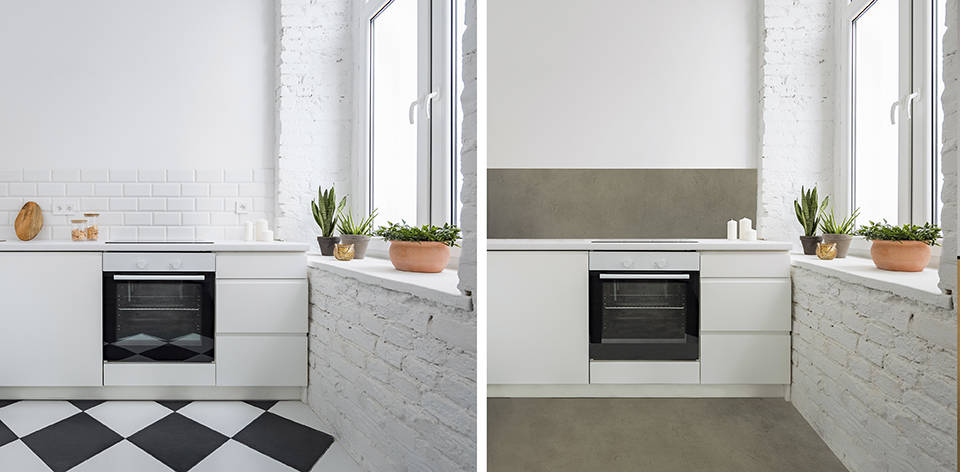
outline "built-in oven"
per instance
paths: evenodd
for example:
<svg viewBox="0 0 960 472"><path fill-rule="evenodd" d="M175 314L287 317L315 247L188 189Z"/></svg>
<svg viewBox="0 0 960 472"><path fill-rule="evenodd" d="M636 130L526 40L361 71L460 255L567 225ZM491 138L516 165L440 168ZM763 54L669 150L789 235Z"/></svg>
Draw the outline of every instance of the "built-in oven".
<svg viewBox="0 0 960 472"><path fill-rule="evenodd" d="M210 363L214 361L214 325L215 255L211 253L136 253L108 252L103 255L103 357L105 362L139 362Z"/></svg>
<svg viewBox="0 0 960 472"><path fill-rule="evenodd" d="M591 252L589 256L589 352L591 360L699 360L699 253L692 251L678 252Z"/></svg>

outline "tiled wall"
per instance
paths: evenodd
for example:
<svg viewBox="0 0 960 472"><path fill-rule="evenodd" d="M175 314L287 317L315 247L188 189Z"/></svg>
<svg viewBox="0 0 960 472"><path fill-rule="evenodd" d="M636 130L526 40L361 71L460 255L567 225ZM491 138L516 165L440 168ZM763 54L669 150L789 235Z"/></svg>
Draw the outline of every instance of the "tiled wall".
<svg viewBox="0 0 960 472"><path fill-rule="evenodd" d="M82 217L83 212L100 212L101 240L242 240L242 225L245 221L266 218L273 227L274 201L274 169L0 169L0 239L16 240L13 224L22 205L28 201L36 201L43 211L44 227L37 240L70 240L70 219ZM73 208L72 214L55 214L58 208ZM238 202L246 207L246 213L238 214Z"/></svg>

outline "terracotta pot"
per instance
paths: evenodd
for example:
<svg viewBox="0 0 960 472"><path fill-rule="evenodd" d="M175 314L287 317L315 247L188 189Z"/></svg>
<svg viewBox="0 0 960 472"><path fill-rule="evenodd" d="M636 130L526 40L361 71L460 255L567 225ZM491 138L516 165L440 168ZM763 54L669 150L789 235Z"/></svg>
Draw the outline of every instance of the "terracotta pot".
<svg viewBox="0 0 960 472"><path fill-rule="evenodd" d="M431 273L441 272L448 264L450 257L450 247L443 243L434 241L417 242L413 241L390 241L389 253L391 262L397 270L414 272Z"/></svg>
<svg viewBox="0 0 960 472"><path fill-rule="evenodd" d="M824 243L836 243L837 247L836 254L836 258L845 258L847 254L852 241L852 236L848 234L823 234L822 238Z"/></svg>
<svg viewBox="0 0 960 472"><path fill-rule="evenodd" d="M816 253L817 244L822 241L821 236L800 236L801 246L802 244L804 255L815 255Z"/></svg>
<svg viewBox="0 0 960 472"><path fill-rule="evenodd" d="M923 270L929 262L931 257L931 247L926 243L919 241L898 241L874 240L871 247L871 256L878 269L897 271L918 272Z"/></svg>
<svg viewBox="0 0 960 472"><path fill-rule="evenodd" d="M370 236L356 235L341 234L340 239L342 244L353 244L355 253L354 259L363 259L370 241Z"/></svg>
<svg viewBox="0 0 960 472"><path fill-rule="evenodd" d="M316 238L317 239L321 254L324 256L332 256L334 252L334 245L340 241L340 237L332 236L334 237L325 237L321 236Z"/></svg>

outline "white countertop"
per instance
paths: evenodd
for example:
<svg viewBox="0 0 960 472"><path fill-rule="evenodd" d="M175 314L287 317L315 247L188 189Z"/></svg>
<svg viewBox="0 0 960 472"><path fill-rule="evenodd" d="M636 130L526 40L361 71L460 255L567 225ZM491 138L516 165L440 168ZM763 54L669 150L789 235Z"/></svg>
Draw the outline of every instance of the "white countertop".
<svg viewBox="0 0 960 472"><path fill-rule="evenodd" d="M633 239L487 239L487 250L520 251L550 250L559 251L563 250L576 251L690 251L789 251L792 247L792 243L779 241L744 241L720 239L659 239L655 240Z"/></svg>
<svg viewBox="0 0 960 472"><path fill-rule="evenodd" d="M0 242L0 252L18 251L23 252L242 252L246 251L255 252L306 252L310 246L306 243L284 242L275 241L269 242L219 241L210 244L179 243L175 244L149 243L151 242L123 244L108 244L104 241L55 241L51 240L13 241Z"/></svg>

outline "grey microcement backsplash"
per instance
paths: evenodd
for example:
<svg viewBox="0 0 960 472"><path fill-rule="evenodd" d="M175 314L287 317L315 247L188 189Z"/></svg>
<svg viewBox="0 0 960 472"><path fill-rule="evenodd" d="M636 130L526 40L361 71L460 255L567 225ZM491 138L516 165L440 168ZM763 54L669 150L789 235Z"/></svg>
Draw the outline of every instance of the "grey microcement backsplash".
<svg viewBox="0 0 960 472"><path fill-rule="evenodd" d="M757 169L488 169L488 238L725 238L727 220L748 217L755 221L757 209Z"/></svg>

